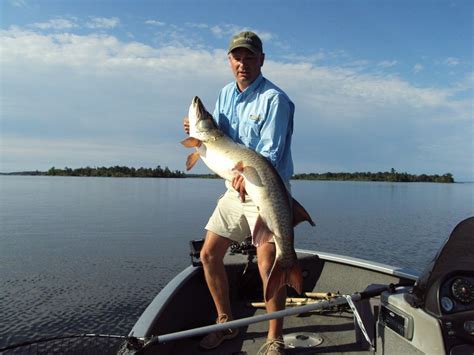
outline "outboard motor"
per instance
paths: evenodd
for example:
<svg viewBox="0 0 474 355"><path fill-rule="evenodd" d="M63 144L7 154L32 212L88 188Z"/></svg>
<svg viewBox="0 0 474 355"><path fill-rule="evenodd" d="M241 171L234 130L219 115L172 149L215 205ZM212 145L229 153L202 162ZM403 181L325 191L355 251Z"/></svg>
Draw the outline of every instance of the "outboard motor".
<svg viewBox="0 0 474 355"><path fill-rule="evenodd" d="M393 352L387 348L392 346L399 351L414 353L434 353L455 355L464 354L474 354L474 216L458 224L453 231L432 262L428 265L411 290L392 295L388 294L382 295L382 304L379 321L379 342L382 349L377 348L377 352ZM391 332L386 332L387 327L399 334L396 338Z"/></svg>

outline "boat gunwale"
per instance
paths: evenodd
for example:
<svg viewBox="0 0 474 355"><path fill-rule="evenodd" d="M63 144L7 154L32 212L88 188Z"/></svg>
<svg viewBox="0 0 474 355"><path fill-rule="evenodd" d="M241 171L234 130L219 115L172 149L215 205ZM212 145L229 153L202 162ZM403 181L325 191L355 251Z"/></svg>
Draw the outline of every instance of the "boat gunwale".
<svg viewBox="0 0 474 355"><path fill-rule="evenodd" d="M365 259L352 257L328 252L323 252L306 249L295 249L296 252L309 254L313 255L317 255L320 259L324 260L357 267L378 272L380 272L384 274L391 275L402 278L410 279L416 281L421 274L415 270L408 268L402 268L374 261L370 261Z"/></svg>
<svg viewBox="0 0 474 355"><path fill-rule="evenodd" d="M157 334L151 334L154 325L176 292L197 272L201 270L201 267L197 267L190 265L184 269L169 281L163 289L159 292L137 320L128 336L140 339L146 339ZM402 278L410 279L416 281L419 275L416 271L408 269L397 268L389 265L363 259L351 257L333 253L315 251L304 249L294 249L298 253L316 255L322 260L346 265L356 267Z"/></svg>

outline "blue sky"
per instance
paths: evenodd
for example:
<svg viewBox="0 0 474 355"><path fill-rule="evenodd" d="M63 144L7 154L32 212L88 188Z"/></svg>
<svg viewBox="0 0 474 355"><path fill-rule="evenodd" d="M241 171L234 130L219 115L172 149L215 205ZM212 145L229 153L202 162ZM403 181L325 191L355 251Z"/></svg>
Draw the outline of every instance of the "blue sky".
<svg viewBox="0 0 474 355"><path fill-rule="evenodd" d="M287 92L296 105L293 151L296 172L357 171L387 171L393 168L400 172L437 174L452 173L458 181L474 181L473 138L473 4L469 0L313 1L123 1L2 0L0 4L0 73L1 77L0 108L0 172L70 167L119 165L154 167L158 165L183 170L188 151L178 143L184 136L181 124L193 96L200 95L209 110L213 109L219 90L233 78L226 58L226 48L230 37L240 30L251 29L261 36L266 54L263 74ZM203 163L194 168L196 172L209 172Z"/></svg>

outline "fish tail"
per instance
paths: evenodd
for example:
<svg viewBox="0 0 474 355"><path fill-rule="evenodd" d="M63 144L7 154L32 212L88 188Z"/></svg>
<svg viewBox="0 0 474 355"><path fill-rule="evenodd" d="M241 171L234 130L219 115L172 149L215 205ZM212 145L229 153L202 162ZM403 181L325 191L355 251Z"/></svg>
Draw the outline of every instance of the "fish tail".
<svg viewBox="0 0 474 355"><path fill-rule="evenodd" d="M281 287L287 285L295 289L299 295L302 293L302 275L301 270L297 261L293 264L291 268L286 269L282 269L280 263L276 259L268 278L264 296L265 296L265 301L267 301L274 297Z"/></svg>
<svg viewBox="0 0 474 355"><path fill-rule="evenodd" d="M314 222L309 214L299 202L293 198L292 200L293 214L293 226L295 226L300 223L304 221L306 221L312 225L312 226L316 226Z"/></svg>

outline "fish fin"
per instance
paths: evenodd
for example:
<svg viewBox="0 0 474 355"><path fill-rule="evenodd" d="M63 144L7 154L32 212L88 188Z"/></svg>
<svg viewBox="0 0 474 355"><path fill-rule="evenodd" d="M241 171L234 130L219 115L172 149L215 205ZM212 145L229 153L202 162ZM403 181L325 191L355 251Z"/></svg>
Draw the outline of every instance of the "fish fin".
<svg viewBox="0 0 474 355"><path fill-rule="evenodd" d="M309 214L299 202L293 198L292 204L293 208L293 226L295 226L300 223L304 221L308 221L312 226L316 226Z"/></svg>
<svg viewBox="0 0 474 355"><path fill-rule="evenodd" d="M252 235L252 240L253 244L257 247L273 239L273 234L269 229L265 222L263 220L260 215L257 218Z"/></svg>
<svg viewBox="0 0 474 355"><path fill-rule="evenodd" d="M186 148L199 147L202 143L202 141L196 138L192 137L189 137L184 140L180 142L183 146L188 147Z"/></svg>
<svg viewBox="0 0 474 355"><path fill-rule="evenodd" d="M298 294L302 294L302 283L303 283L301 270L297 261L293 265L290 269L284 270L281 267L277 259L274 264L268 278L264 296L266 303L277 294L281 287L287 285L295 289Z"/></svg>
<svg viewBox="0 0 474 355"><path fill-rule="evenodd" d="M192 153L187 157L186 166L187 171L191 170L198 160L199 160L200 155L197 151Z"/></svg>

